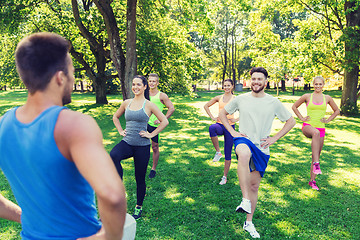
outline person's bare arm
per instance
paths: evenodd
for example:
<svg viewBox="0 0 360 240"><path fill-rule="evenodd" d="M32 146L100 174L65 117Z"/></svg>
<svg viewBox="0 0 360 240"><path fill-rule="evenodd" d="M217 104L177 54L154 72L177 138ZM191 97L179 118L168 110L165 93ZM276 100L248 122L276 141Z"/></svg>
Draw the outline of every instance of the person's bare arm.
<svg viewBox="0 0 360 240"><path fill-rule="evenodd" d="M102 141L102 134L100 129L94 119L89 116L79 113L65 110L60 113L54 136L58 136L56 140L60 150L67 159L74 162L79 171L92 187L97 195L98 201L98 207L104 230L102 235L106 240L120 239L122 238L126 212L126 204L125 189L120 177L117 172L111 158L104 148Z"/></svg>
<svg viewBox="0 0 360 240"><path fill-rule="evenodd" d="M119 119L124 113L129 101L126 101L122 103L118 110L114 113L113 118L113 122L118 131L121 136L126 136L126 129L123 129L122 127Z"/></svg>
<svg viewBox="0 0 360 240"><path fill-rule="evenodd" d="M262 141L261 146L262 147L266 148L273 144L282 137L286 134L294 127L296 123L295 119L291 116L286 122L281 130L277 133L274 136L262 139L260 140Z"/></svg>
<svg viewBox="0 0 360 240"><path fill-rule="evenodd" d="M219 116L220 120L225 128L226 128L233 137L247 137L247 135L236 131L231 126L228 121L227 116L230 113L228 113L225 109L225 108L220 111Z"/></svg>
<svg viewBox="0 0 360 240"><path fill-rule="evenodd" d="M292 109L293 111L299 119L303 122L305 122L309 120L309 116L303 117L299 110L298 109L299 106L305 102L307 102L309 97L309 94L305 94L302 96L293 104Z"/></svg>
<svg viewBox="0 0 360 240"><path fill-rule="evenodd" d="M213 98L208 102L204 105L204 109L209 116L213 121L217 121L218 117L214 117L210 110L210 107L216 103L217 102L218 102L221 96L221 95L217 96L216 96Z"/></svg>
<svg viewBox="0 0 360 240"><path fill-rule="evenodd" d="M150 115L153 114L155 115L160 122L156 129L152 132L150 133L146 131L142 131L139 133L142 137L151 138L155 136L161 132L169 123L168 119L166 117L155 104L149 101L147 101L146 106L150 111L151 112Z"/></svg>
<svg viewBox="0 0 360 240"><path fill-rule="evenodd" d="M16 222L21 223L21 215L22 211L20 207L6 198L0 194L0 218L6 219L11 221L15 221Z"/></svg>
<svg viewBox="0 0 360 240"><path fill-rule="evenodd" d="M326 95L327 101L328 105L329 104L333 111L333 114L331 115L326 119L327 118L323 118L320 120L324 123L328 123L333 120L336 116L340 114L340 111L338 107L334 101L331 97L331 96Z"/></svg>
<svg viewBox="0 0 360 240"><path fill-rule="evenodd" d="M175 110L173 103L171 101L167 95L168 94L162 93L160 95L160 99L161 101L167 108L168 109L166 114L165 115L167 119L169 119Z"/></svg>

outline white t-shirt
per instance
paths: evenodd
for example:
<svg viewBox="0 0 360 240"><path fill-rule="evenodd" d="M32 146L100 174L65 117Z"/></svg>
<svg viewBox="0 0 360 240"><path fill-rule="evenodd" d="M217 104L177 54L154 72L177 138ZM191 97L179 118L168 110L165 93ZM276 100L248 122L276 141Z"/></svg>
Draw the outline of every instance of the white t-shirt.
<svg viewBox="0 0 360 240"><path fill-rule="evenodd" d="M278 99L268 94L263 97L255 97L249 92L236 97L223 108L230 114L233 114L234 112L239 111L239 132L247 135L250 140L264 153L268 155L270 154L269 148L263 149L265 148L260 147L260 139L267 138L270 134L274 118L278 117L279 120L283 122L288 120L292 115L283 105Z"/></svg>

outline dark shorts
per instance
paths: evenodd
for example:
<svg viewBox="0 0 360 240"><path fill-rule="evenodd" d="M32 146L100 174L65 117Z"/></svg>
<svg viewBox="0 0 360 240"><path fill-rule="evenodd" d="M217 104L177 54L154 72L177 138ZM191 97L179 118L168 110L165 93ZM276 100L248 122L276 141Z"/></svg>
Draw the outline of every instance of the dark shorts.
<svg viewBox="0 0 360 240"><path fill-rule="evenodd" d="M234 139L233 137L234 145L234 150L236 150L237 145L242 144L246 144L249 148L252 154L252 155L249 162L249 166L250 172L255 171L255 170L259 172L262 178L264 174L270 157L270 156L265 154L248 139L243 137L235 137Z"/></svg>
<svg viewBox="0 0 360 240"><path fill-rule="evenodd" d="M147 127L147 131L150 133L152 133L157 127L150 126L148 123ZM150 139L154 142L157 143L158 143L159 139L159 134L157 135Z"/></svg>

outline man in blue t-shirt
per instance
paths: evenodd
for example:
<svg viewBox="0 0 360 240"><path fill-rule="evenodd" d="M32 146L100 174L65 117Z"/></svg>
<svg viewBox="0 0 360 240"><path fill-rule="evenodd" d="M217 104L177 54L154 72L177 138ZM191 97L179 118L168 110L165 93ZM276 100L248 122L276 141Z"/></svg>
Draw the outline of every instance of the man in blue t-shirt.
<svg viewBox="0 0 360 240"><path fill-rule="evenodd" d="M9 110L0 120L0 166L8 180L18 203L21 208L22 239L40 239L47 240L56 239L71 240L80 238L97 237L104 239L121 239L126 215L126 200L124 186L109 155L103 147L101 130L94 119L89 116L68 109L62 106L71 102L71 94L74 82L74 68L69 54L70 44L65 38L53 33L35 33L25 38L18 44L15 55L16 64L19 75L28 90L28 95L25 105ZM95 201L95 192L98 202L98 206L101 222L99 221Z"/></svg>

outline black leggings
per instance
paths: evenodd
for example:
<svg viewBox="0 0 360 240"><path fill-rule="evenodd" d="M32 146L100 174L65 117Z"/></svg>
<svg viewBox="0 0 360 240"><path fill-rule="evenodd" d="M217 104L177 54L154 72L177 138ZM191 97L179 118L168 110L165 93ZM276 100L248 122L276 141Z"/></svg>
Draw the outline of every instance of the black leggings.
<svg viewBox="0 0 360 240"><path fill-rule="evenodd" d="M135 175L137 187L137 205L142 206L146 191L146 187L145 178L150 156L150 145L142 146L134 146L130 145L124 141L121 141L111 150L110 155L112 159L121 178L123 178L123 169L120 162L121 160L133 157L134 161L135 171Z"/></svg>

